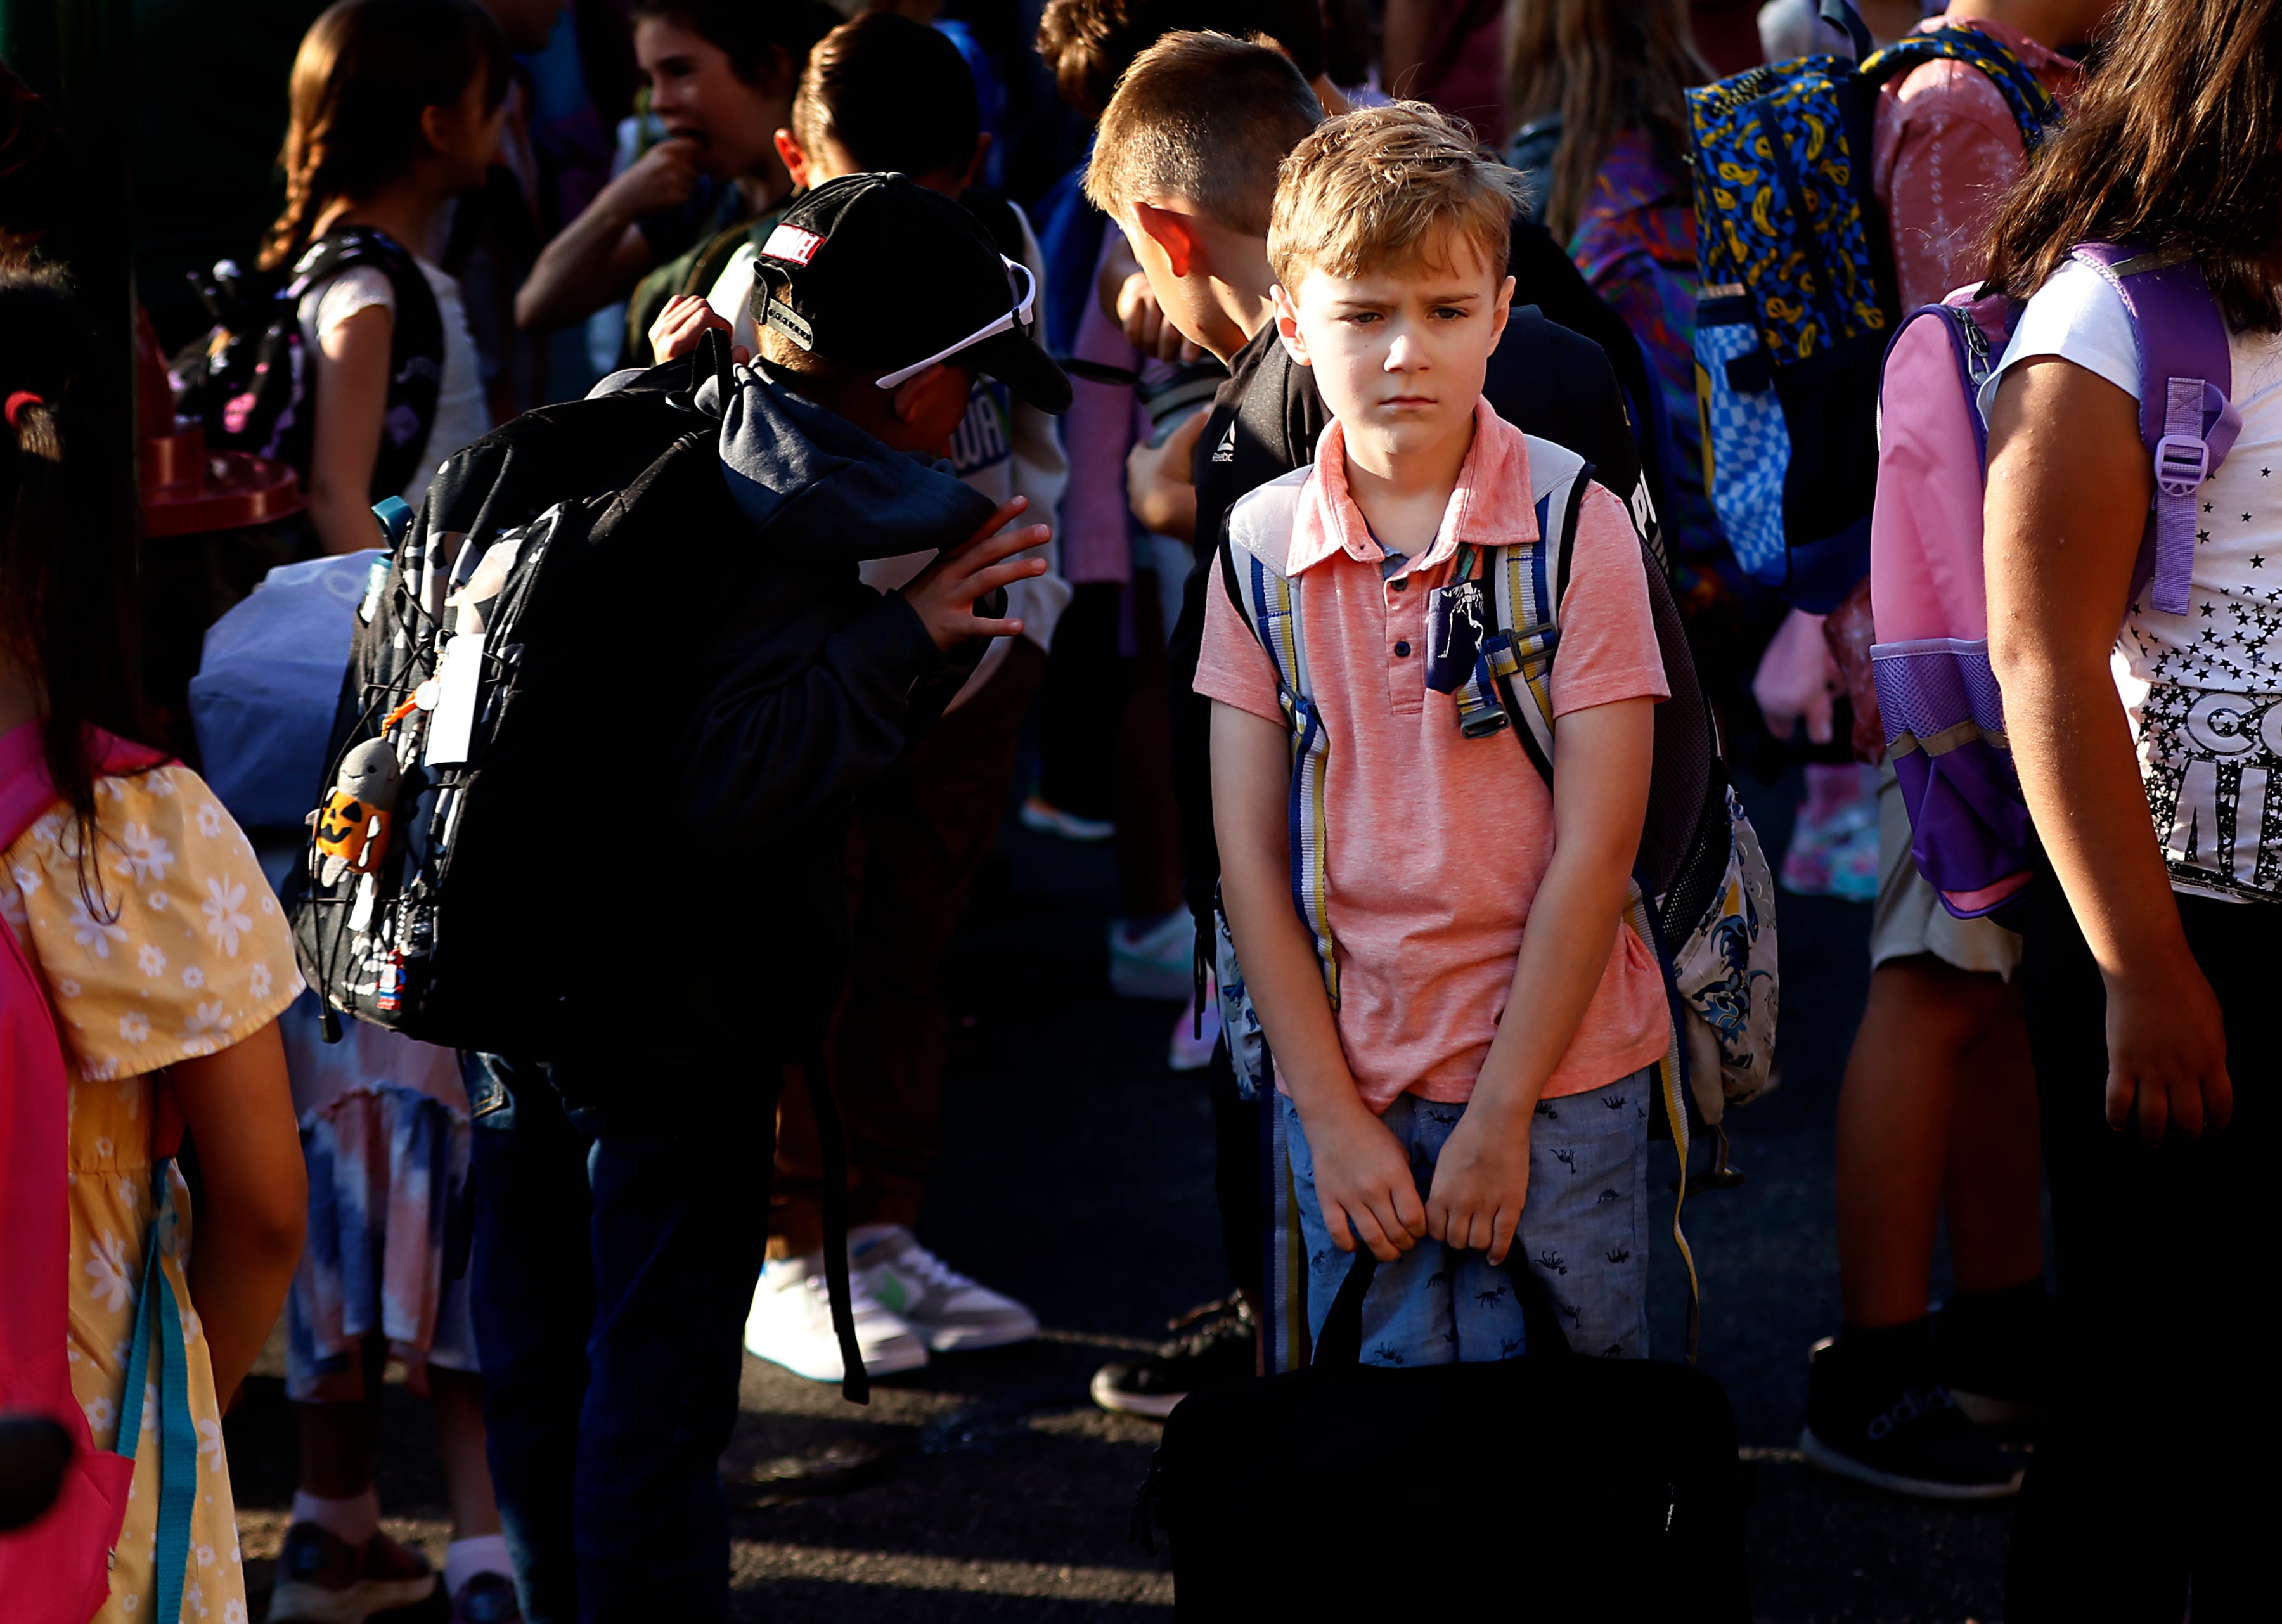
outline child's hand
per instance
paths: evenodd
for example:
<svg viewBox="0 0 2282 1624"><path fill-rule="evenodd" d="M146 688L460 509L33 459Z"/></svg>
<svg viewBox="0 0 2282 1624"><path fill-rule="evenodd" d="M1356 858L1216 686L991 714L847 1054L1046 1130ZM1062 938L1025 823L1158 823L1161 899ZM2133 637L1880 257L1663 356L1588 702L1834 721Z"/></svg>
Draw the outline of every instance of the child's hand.
<svg viewBox="0 0 2282 1624"><path fill-rule="evenodd" d="M1802 721L1811 742L1820 744L1832 740L1834 725L1833 696L1842 680L1823 634L1822 618L1793 609L1772 639L1753 680L1753 692L1772 734L1779 740L1788 740Z"/></svg>
<svg viewBox="0 0 2282 1624"><path fill-rule="evenodd" d="M1320 1208L1333 1241L1341 1251L1352 1252L1359 1240L1380 1263L1390 1262L1411 1249L1427 1231L1427 1213L1419 1202L1408 1156L1384 1123L1356 1100L1353 1107L1329 1113L1329 1120L1304 1123Z"/></svg>
<svg viewBox="0 0 2282 1624"><path fill-rule="evenodd" d="M1117 294L1115 315L1129 343L1145 357L1171 361L1190 362L1200 359L1205 352L1168 320L1145 274L1137 270L1128 276Z"/></svg>
<svg viewBox="0 0 2282 1624"><path fill-rule="evenodd" d="M2227 1045L2220 1005L2197 964L2182 949L2173 960L2152 970L2107 979L2107 1029L2110 1067L2104 1097L2109 1126L2122 1131L2136 1123L2142 1140L2151 1146L2161 1144L2168 1131L2187 1139L2225 1129L2232 1118L2232 1090L2227 1066Z"/></svg>
<svg viewBox="0 0 2282 1624"><path fill-rule="evenodd" d="M598 199L629 221L684 205L694 193L699 175L697 162L700 144L689 137L675 137L658 142L606 186Z"/></svg>
<svg viewBox="0 0 2282 1624"><path fill-rule="evenodd" d="M1001 529L1027 508L1027 499L1018 496L1000 507L966 543L941 553L901 589L901 595L920 617L938 650L947 651L958 643L974 638L1018 635L1024 626L1019 618L985 618L974 614L976 601L1013 582L1044 573L1048 566L1043 558L1016 558L1014 555L1043 544L1052 536L1050 526L1041 524L1017 529Z"/></svg>
<svg viewBox="0 0 2282 1624"><path fill-rule="evenodd" d="M656 360L660 362L679 358L693 351L705 330L733 331L730 323L713 311L702 295L685 294L673 297L656 318L648 330L648 338ZM732 357L738 364L750 364L750 352L743 346L732 346Z"/></svg>
<svg viewBox="0 0 2282 1624"><path fill-rule="evenodd" d="M1198 509L1193 471L1194 452L1209 412L1200 408L1175 427L1160 446L1137 442L1128 455L1129 505L1137 522L1152 532L1193 543Z"/></svg>
<svg viewBox="0 0 2282 1624"><path fill-rule="evenodd" d="M1502 1111L1478 1100L1468 1107L1440 1151L1426 1206L1427 1233L1457 1249L1485 1249L1492 1267L1502 1264L1512 1244L1528 1190L1531 1116Z"/></svg>

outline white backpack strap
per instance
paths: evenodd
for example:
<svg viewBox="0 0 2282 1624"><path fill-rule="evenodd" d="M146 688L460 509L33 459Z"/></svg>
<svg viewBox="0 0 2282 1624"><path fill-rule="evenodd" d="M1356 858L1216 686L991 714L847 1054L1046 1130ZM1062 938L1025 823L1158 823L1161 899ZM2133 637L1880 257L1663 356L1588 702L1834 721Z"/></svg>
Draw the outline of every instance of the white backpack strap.
<svg viewBox="0 0 2282 1624"><path fill-rule="evenodd" d="M1590 482L1590 466L1573 453L1549 441L1525 435L1538 532L1536 540L1489 550L1486 566L1495 623L1482 654L1502 691L1511 695L1508 706L1525 750L1549 784L1552 773L1554 727L1550 676L1559 639L1558 604L1566 585L1579 510Z"/></svg>
<svg viewBox="0 0 2282 1624"><path fill-rule="evenodd" d="M1220 555L1224 585L1275 668L1279 698L1291 729L1292 769L1288 829L1292 893L1296 912L1315 943L1331 1008L1339 1007L1339 985L1335 948L1328 919L1325 792L1328 740L1309 683L1299 581L1285 572L1300 497L1310 470L1301 467L1245 495L1229 512Z"/></svg>

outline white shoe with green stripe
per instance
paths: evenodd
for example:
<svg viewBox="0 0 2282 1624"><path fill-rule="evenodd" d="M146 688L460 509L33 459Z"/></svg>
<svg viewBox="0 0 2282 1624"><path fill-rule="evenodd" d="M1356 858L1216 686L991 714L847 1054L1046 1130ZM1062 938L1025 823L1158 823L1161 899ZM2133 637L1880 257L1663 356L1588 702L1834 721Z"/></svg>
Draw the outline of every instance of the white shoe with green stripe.
<svg viewBox="0 0 2282 1624"><path fill-rule="evenodd" d="M996 1347L1032 1340L1039 1330L1036 1316L1022 1304L985 1286L950 1267L901 1225L858 1225L850 1231L850 1262L855 1286L905 1323L933 1352Z"/></svg>

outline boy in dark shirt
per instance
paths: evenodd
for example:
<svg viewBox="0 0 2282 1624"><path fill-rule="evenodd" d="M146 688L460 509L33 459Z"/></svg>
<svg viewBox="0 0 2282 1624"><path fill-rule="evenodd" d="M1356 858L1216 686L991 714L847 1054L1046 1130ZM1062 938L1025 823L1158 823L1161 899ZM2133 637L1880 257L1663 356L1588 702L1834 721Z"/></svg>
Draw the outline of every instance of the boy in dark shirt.
<svg viewBox="0 0 2282 1624"><path fill-rule="evenodd" d="M845 835L855 792L884 775L940 712L989 640L1022 629L993 611L993 594L1043 572L1044 525L1005 529L1021 506L997 507L937 466L983 372L1050 412L1067 407L1068 382L1027 334L1030 285L965 209L903 177L858 174L805 193L761 250L754 302L762 327L759 365L695 392L720 431L682 436L626 511L672 480L655 537L674 635L640 645L647 659L626 676L640 711L617 731L663 756L633 789L599 789L640 805L596 826L620 831L595 912L638 925L628 990L591 998L583 1041L540 1069L473 1056L474 1302L499 1502L527 1620L726 1618L728 1531L716 1469L735 1421L742 1327L762 1264L776 1086L788 1063L813 1070L847 965ZM859 559L925 548L941 555L896 593L877 594L857 579Z"/></svg>

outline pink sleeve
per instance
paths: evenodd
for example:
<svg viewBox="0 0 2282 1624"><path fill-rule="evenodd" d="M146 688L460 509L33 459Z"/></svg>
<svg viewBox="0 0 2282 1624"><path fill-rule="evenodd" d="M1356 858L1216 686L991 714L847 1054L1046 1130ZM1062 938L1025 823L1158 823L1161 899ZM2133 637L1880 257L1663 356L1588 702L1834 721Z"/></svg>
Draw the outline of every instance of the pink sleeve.
<svg viewBox="0 0 2282 1624"><path fill-rule="evenodd" d="M1216 570L1207 589L1207 603L1198 670L1193 687L1196 693L1285 726L1288 722L1281 703L1274 664L1234 607Z"/></svg>
<svg viewBox="0 0 2282 1624"><path fill-rule="evenodd" d="M1060 556L1063 576L1074 585L1101 581L1129 582L1132 572L1125 456L1135 442L1137 405L1132 387L1072 378L1072 404L1061 427L1069 465L1061 509ZM1142 362L1118 327L1101 311L1091 278L1072 346L1077 358L1136 371ZM1114 224L1105 230L1104 256L1118 237Z"/></svg>
<svg viewBox="0 0 2282 1624"><path fill-rule="evenodd" d="M2002 196L2022 172L2025 153L2018 128L2002 97L1980 70L1962 62L1944 61L1923 64L1881 93L1873 126L1873 185L1890 222L1903 310L1937 301L1949 291L1980 279L1983 262L1983 236Z"/></svg>
<svg viewBox="0 0 2282 1624"><path fill-rule="evenodd" d="M1591 486L1579 514L1568 586L1560 608L1561 639L1552 676L1553 711L1556 718L1595 706L1637 697L1668 698L1669 691L1649 602L1640 543L1626 509L1613 494L1596 484Z"/></svg>

